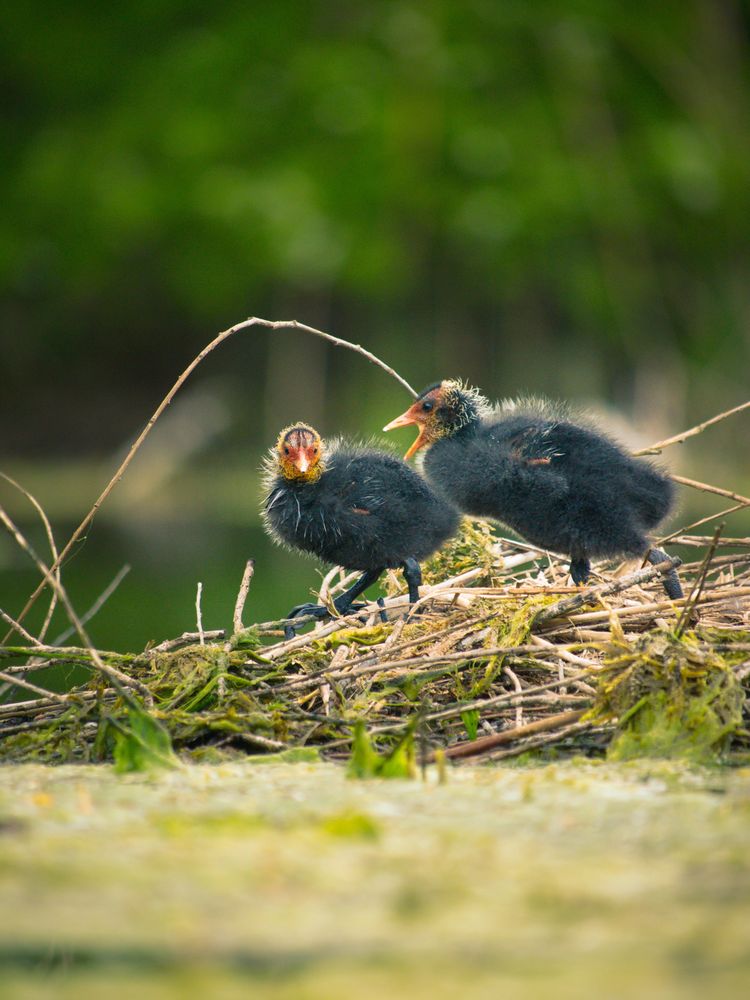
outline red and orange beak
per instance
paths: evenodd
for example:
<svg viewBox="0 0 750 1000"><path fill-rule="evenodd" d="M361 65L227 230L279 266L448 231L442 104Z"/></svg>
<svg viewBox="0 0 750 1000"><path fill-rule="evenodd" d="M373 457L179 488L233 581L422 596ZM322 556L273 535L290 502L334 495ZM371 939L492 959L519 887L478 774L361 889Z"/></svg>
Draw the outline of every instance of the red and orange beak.
<svg viewBox="0 0 750 1000"><path fill-rule="evenodd" d="M300 448L295 452L293 459L293 465L301 474L305 474L310 466L310 461L305 448Z"/></svg>
<svg viewBox="0 0 750 1000"><path fill-rule="evenodd" d="M417 437L403 457L407 460L413 456L417 451L428 443L426 422L419 403L415 403L407 411L390 422L383 429L385 433L394 429L414 424L418 426L419 432Z"/></svg>
<svg viewBox="0 0 750 1000"><path fill-rule="evenodd" d="M314 445L308 447L302 446L293 450L291 456L291 463L298 472L303 476L314 466L318 460L318 455Z"/></svg>

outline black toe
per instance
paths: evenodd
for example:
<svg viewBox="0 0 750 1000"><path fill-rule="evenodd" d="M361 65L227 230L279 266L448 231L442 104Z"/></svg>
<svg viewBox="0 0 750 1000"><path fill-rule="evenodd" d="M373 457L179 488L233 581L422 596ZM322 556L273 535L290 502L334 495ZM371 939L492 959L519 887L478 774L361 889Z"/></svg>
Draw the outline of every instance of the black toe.
<svg viewBox="0 0 750 1000"><path fill-rule="evenodd" d="M580 558L571 560L569 571L574 584L578 585L587 583L589 579L591 567L588 558Z"/></svg>
<svg viewBox="0 0 750 1000"><path fill-rule="evenodd" d="M292 619L302 617L311 617L320 620L330 615L328 609L324 606L311 603L306 603L294 607L287 615L287 619ZM294 638L296 634L296 627L288 622L284 627L285 638L288 639Z"/></svg>

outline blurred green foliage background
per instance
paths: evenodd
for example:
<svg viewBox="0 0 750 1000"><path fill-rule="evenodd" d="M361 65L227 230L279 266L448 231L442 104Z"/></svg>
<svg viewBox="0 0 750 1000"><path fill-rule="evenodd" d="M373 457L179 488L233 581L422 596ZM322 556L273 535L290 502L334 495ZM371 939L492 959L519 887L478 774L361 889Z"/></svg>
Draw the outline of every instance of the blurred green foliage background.
<svg viewBox="0 0 750 1000"><path fill-rule="evenodd" d="M3 384L0 465L34 491L64 540L111 475L122 454L181 370L217 331L249 315L302 321L367 345L417 386L450 373L479 384L492 398L532 390L603 407L624 440L644 445L748 398L750 199L750 12L744 0L483 0L328 4L319 2L196 3L191 0L126 0L117 6L40 0L5 6L0 14L0 78L4 93L0 285ZM398 385L357 357L296 333L256 331L233 338L202 366L160 424L65 572L74 597L84 607L125 560L135 569L92 627L99 642L140 644L193 626L195 581L205 580L205 627L227 624L245 556L256 555L260 565L248 609L252 618L282 614L318 577L313 565L266 548L257 517L257 465L282 424L294 419L313 421L323 433L374 433L406 404ZM668 460L701 478L748 490L746 423L723 426ZM11 542L0 546L0 606L16 613L35 576ZM24 500L2 486L2 501L44 547ZM682 507L706 512L708 499L692 496Z"/></svg>

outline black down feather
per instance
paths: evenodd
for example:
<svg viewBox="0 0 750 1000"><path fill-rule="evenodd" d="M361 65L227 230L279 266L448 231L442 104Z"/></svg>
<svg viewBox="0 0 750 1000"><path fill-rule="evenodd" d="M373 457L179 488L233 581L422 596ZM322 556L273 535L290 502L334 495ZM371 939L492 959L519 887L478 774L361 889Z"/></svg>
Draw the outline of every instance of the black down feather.
<svg viewBox="0 0 750 1000"><path fill-rule="evenodd" d="M646 461L632 459L617 444L600 433L566 422L526 413L473 421L452 436L439 438L425 454L424 469L434 487L467 514L498 519L536 546L569 555L574 559L623 555L644 555L650 545L645 533L665 518L672 507L674 490L670 479Z"/></svg>
<svg viewBox="0 0 750 1000"><path fill-rule="evenodd" d="M424 480L400 459L378 451L354 446L332 445L327 453L325 468L316 482L294 482L276 473L267 484L267 494L264 504L264 520L271 534L281 543L352 570L372 571L400 567L410 558L420 561L433 553L458 529L459 516L453 505L437 495Z"/></svg>

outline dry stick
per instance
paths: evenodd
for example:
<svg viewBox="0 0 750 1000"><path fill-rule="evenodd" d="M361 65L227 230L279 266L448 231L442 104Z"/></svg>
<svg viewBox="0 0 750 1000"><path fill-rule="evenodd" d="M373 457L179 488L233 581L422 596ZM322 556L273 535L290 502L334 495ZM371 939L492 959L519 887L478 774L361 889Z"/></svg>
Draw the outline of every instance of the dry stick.
<svg viewBox="0 0 750 1000"><path fill-rule="evenodd" d="M23 638L32 645L40 646L44 645L39 639L32 635L18 622L11 616L0 608L0 615L11 627L12 631L16 632Z"/></svg>
<svg viewBox="0 0 750 1000"><path fill-rule="evenodd" d="M0 657L5 658L15 657L48 656L51 662L56 661L63 663L84 662L89 664L90 651L83 647L64 647L45 645L39 646L0 646ZM109 650L101 651L104 655L117 658L124 662L130 662L139 658L133 654L122 654Z"/></svg>
<svg viewBox="0 0 750 1000"><path fill-rule="evenodd" d="M480 755L501 745L514 742L518 739L538 733L564 727L579 721L588 709L582 709L558 714L488 736L449 747L443 751L446 757L453 759L457 759ZM434 762L435 757L434 752L430 758L430 762Z"/></svg>
<svg viewBox="0 0 750 1000"><path fill-rule="evenodd" d="M750 400L703 422L679 434L672 437L656 443L647 448L633 452L633 456L642 456L656 454L660 453L662 449L677 443L682 443L687 439L697 435L710 426L746 409L750 408Z"/></svg>
<svg viewBox="0 0 750 1000"><path fill-rule="evenodd" d="M29 716L44 714L48 714L53 711L62 700L65 704L74 703L84 703L99 699L110 700L114 699L117 693L114 688L108 688L100 692L96 691L77 691L64 695L45 692L45 696L26 701L13 703L0 709L0 720L22 715ZM0 732L4 734L6 730L2 728Z"/></svg>
<svg viewBox="0 0 750 1000"><path fill-rule="evenodd" d="M536 685L525 689L522 695L507 692L493 697L455 704L447 708L431 712L423 717L423 722L432 722L455 718L468 711L477 710L482 711L488 708L495 708L500 705L512 707L519 703L525 703L527 699L534 695L560 687L591 676L597 670L586 670L561 680L557 679L540 685ZM403 721L396 723L374 726L368 731L372 735L392 731L396 731L403 727ZM329 743L329 748L350 743L353 737L346 737Z"/></svg>
<svg viewBox="0 0 750 1000"><path fill-rule="evenodd" d="M258 734L249 732L238 732L231 735L230 740L239 740L267 751L278 752L285 751L290 749L290 744L262 736Z"/></svg>
<svg viewBox="0 0 750 1000"><path fill-rule="evenodd" d="M661 546L678 538L686 532L691 530L704 524L746 508L750 505L750 503L744 502L730 507L711 515L704 517L657 540L657 545ZM724 544L731 544L731 542L725 541Z"/></svg>
<svg viewBox="0 0 750 1000"><path fill-rule="evenodd" d="M532 624L536 625L565 614L580 607L585 604L595 602L599 596L605 596L618 593L630 587L647 581L658 575L680 566L682 561L677 557L672 557L648 569L639 570L610 584L587 589L576 595L564 599L539 611Z"/></svg>
<svg viewBox="0 0 750 1000"><path fill-rule="evenodd" d="M9 686L21 687L32 692L60 703L67 703L68 699L66 697L42 688L19 677L0 671L0 680L7 682Z"/></svg>
<svg viewBox="0 0 750 1000"><path fill-rule="evenodd" d="M341 566L334 566L324 577L317 595L318 599L316 603L328 607L331 605L331 599L335 593L342 591L355 581L360 574L358 570L347 574ZM334 584L333 581L337 573L340 578L338 582Z"/></svg>
<svg viewBox="0 0 750 1000"><path fill-rule="evenodd" d="M199 643L201 646L205 645L205 640L202 621L202 612L201 605L202 589L203 585L202 582L198 582L196 596L196 617L199 639Z"/></svg>
<svg viewBox="0 0 750 1000"><path fill-rule="evenodd" d="M705 556L699 573L694 583L688 598L685 602L675 629L675 634L679 638L690 620L694 608L700 597L703 590L710 565L716 551L721 534L726 522L722 522L716 529L712 542Z"/></svg>
<svg viewBox="0 0 750 1000"><path fill-rule="evenodd" d="M0 476L23 495L24 495L36 510L42 522L48 541L53 562L53 567L58 563L58 553L51 526L46 514L41 505L32 494L6 473L0 472ZM50 624L57 602L57 594L53 591L48 608L38 636L39 642L43 641ZM55 571L56 577L60 583L60 572L58 567ZM8 633L3 641L7 642L11 633Z"/></svg>
<svg viewBox="0 0 750 1000"><path fill-rule="evenodd" d="M710 426L750 407L750 400L703 422L682 433L654 444L647 448L636 451L632 453L636 457L660 453L663 448L682 442L689 438L697 435ZM670 478L674 481L699 490L729 497L740 502L735 506L716 514L702 519L687 527L694 527L739 510L750 505L750 500L735 493L672 474ZM659 544L663 544L671 540L686 529L681 530L659 540Z"/></svg>
<svg viewBox="0 0 750 1000"><path fill-rule="evenodd" d="M131 568L129 564L124 564L115 576L80 619L84 625L93 618L117 589L122 581L129 573ZM72 626L51 641L51 645L55 646L64 642L75 633L75 628Z"/></svg>
<svg viewBox="0 0 750 1000"><path fill-rule="evenodd" d="M233 616L233 626L235 634L244 631L243 618L244 609L249 589L254 573L254 559L248 559L246 563L237 597L235 604Z"/></svg>
<svg viewBox="0 0 750 1000"><path fill-rule="evenodd" d="M170 652L184 646L193 644L200 639L199 633L185 632L180 636L170 640L165 640L157 645L147 649L139 655L137 659L147 658L152 655L166 652ZM204 639L210 641L219 641L225 638L226 634L224 629L208 630L204 631Z"/></svg>
<svg viewBox="0 0 750 1000"><path fill-rule="evenodd" d="M515 691L520 694L523 690L520 680L513 670L507 665L507 664L503 666L503 671L511 680L514 686ZM519 704L516 707L516 727L521 727L523 724L523 706Z"/></svg>
<svg viewBox="0 0 750 1000"><path fill-rule="evenodd" d="M712 536L689 534L682 534L677 536L679 544L690 545L697 547L703 547L711 542ZM724 536L719 541L719 547L733 547L750 548L750 537ZM747 554L743 554L745 558L749 558Z"/></svg>
<svg viewBox="0 0 750 1000"><path fill-rule="evenodd" d="M593 722L578 722L549 733L521 740L517 745L506 750L490 752L486 756L488 761L494 761L517 756L530 750L537 749L550 744L558 744L569 737L593 728Z"/></svg>
<svg viewBox="0 0 750 1000"><path fill-rule="evenodd" d="M441 665L459 665L485 661L499 655L513 657L530 653L548 655L534 645L521 645L509 647L502 646L487 648L479 647L474 649L442 653L432 657L423 655L397 660L389 660L385 665L376 657L370 657L352 666L346 671L331 673L329 664L311 673L295 677L286 683L273 687L276 694L301 692L318 687L321 681L352 680L368 675L387 671L389 675L424 673L429 672ZM581 646L581 642L575 642L568 645L577 648ZM556 651L549 651L549 655L557 655Z"/></svg>
<svg viewBox="0 0 750 1000"><path fill-rule="evenodd" d="M595 662L583 658L572 653L563 647L558 646L543 637L536 635L532 635L531 638L533 644L552 651L562 660L580 668L587 668L591 666L596 666ZM596 690L590 685L583 682L578 682L575 686L580 689L587 695L591 696L596 694Z"/></svg>
<svg viewBox="0 0 750 1000"><path fill-rule="evenodd" d="M295 321L270 321L256 317L252 317L221 332L199 353L182 373L154 412L111 479L52 564L50 572L55 572L72 549L120 480L153 427L195 368L220 344L238 332L251 327L260 326L273 330L284 329L296 329L322 338L336 346L345 347L356 352L391 375L416 399L417 393L397 372L359 344L354 344L325 332ZM30 596L17 620L22 621L44 589L47 582L43 581Z"/></svg>
<svg viewBox="0 0 750 1000"><path fill-rule="evenodd" d="M127 691L128 686L134 688L142 694L149 705L153 703L152 695L148 688L136 679L129 677L117 668L104 663L98 651L93 645L71 602L63 585L56 577L52 569L47 567L39 557L1 506L0 509L0 520L19 545L35 563L43 577L43 585L49 584L56 592L71 622L75 627L96 668L111 679L116 686L123 685L121 693L126 700L133 703L132 697Z"/></svg>
<svg viewBox="0 0 750 1000"><path fill-rule="evenodd" d="M19 674L23 676L38 671L57 667L63 665L70 667L80 666L91 670L91 664L90 658L55 660L49 659L45 660L40 657L36 657L26 663L15 665L7 666L5 672L9 674ZM0 706L0 713L4 707ZM7 688L7 684L3 689Z"/></svg>
<svg viewBox="0 0 750 1000"><path fill-rule="evenodd" d="M684 598L677 601L668 601L656 602L629 607L621 607L617 609L617 613L620 618L646 617L654 613L672 609L683 604ZM750 587L735 587L731 589L714 591L702 594L696 603L702 605L715 604L736 599L750 594ZM608 621L611 613L607 611L593 611L572 615L568 619L566 625L561 631L565 634L568 625L589 624L593 622ZM554 634L559 634L556 629Z"/></svg>
<svg viewBox="0 0 750 1000"><path fill-rule="evenodd" d="M726 497L740 503L744 506L750 505L750 499L738 493L673 474L671 478L676 482L698 490Z"/></svg>

